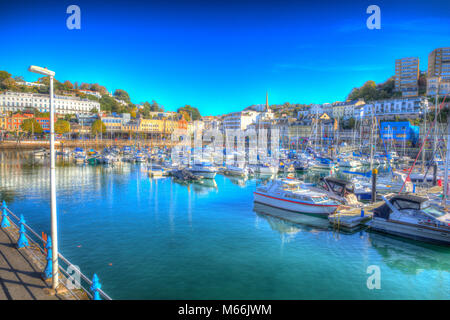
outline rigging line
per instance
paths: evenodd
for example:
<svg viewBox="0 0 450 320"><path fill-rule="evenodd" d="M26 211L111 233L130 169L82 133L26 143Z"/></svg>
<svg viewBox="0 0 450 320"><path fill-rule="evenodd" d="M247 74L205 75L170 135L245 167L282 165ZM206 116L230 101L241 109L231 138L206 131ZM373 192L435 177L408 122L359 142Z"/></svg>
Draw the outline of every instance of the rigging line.
<svg viewBox="0 0 450 320"><path fill-rule="evenodd" d="M436 125L437 117L436 115L432 125L428 130L427 134L424 139L417 155L412 166L410 168L407 176L399 192L400 193L401 193L405 185L408 180L413 169L416 163L418 158L421 153L424 146L432 128ZM448 94L447 93L444 97L443 101L440 106L439 109L438 115L439 115L445 102L446 98Z"/></svg>

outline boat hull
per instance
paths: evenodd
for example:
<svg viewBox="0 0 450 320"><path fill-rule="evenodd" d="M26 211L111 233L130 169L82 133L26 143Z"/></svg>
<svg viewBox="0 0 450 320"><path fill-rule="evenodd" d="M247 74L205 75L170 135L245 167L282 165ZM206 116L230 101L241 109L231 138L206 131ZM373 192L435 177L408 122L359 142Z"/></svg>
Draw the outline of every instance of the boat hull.
<svg viewBox="0 0 450 320"><path fill-rule="evenodd" d="M442 244L450 245L450 230L439 230L430 226L423 225L417 224L411 224L397 221L387 220L380 218L373 218L372 222L370 223L371 229L380 232L394 235L416 240Z"/></svg>
<svg viewBox="0 0 450 320"><path fill-rule="evenodd" d="M287 199L282 198L278 198L261 193L257 192L254 192L254 202L261 203L273 207L294 212L311 214L326 217L337 209L338 205L324 205L304 203Z"/></svg>
<svg viewBox="0 0 450 320"><path fill-rule="evenodd" d="M214 179L216 175L216 172L204 171L190 170L191 173L196 176L202 177L208 179Z"/></svg>

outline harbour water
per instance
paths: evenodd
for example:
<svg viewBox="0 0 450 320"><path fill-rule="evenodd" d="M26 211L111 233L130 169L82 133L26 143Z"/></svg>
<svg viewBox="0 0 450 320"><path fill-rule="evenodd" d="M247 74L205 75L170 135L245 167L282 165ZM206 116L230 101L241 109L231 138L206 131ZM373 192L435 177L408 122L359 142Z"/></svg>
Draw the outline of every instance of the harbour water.
<svg viewBox="0 0 450 320"><path fill-rule="evenodd" d="M296 223L291 222L291 214L253 203L253 191L260 180L245 180L218 175L214 180L202 183L178 184L170 178L150 179L139 164L124 163L113 167L82 165L59 161L57 168L57 200L59 219L60 251L87 275L98 274L102 284L102 289L115 299L450 299L450 248L401 239L363 230L353 233L337 232L330 227L327 220L308 216L295 216ZM0 195L13 212L24 215L27 221L36 231L49 233L50 219L49 177L48 164L35 161L28 152L2 151L0 155ZM369 290L367 286L367 268L374 265L381 269L381 288Z"/></svg>

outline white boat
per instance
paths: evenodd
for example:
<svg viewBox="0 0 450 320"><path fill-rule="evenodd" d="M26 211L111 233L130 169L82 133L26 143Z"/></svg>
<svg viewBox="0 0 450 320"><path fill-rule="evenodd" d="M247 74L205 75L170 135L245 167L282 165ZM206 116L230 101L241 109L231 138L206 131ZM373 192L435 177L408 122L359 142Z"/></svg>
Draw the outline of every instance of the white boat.
<svg viewBox="0 0 450 320"><path fill-rule="evenodd" d="M313 167L312 165L311 169L322 170L331 170L335 168L335 165L330 159L318 157L314 162Z"/></svg>
<svg viewBox="0 0 450 320"><path fill-rule="evenodd" d="M84 163L86 160L86 155L85 151L81 148L75 148L73 154L73 158L76 163Z"/></svg>
<svg viewBox="0 0 450 320"><path fill-rule="evenodd" d="M214 179L218 171L216 167L215 168L212 164L205 162L201 162L203 163L194 163L193 167L187 168L186 168L189 172L196 176L197 176L208 179Z"/></svg>
<svg viewBox="0 0 450 320"><path fill-rule="evenodd" d="M362 163L358 160L357 160L350 158L340 158L342 159L338 159L338 163L339 167L350 168L356 168L362 166Z"/></svg>
<svg viewBox="0 0 450 320"><path fill-rule="evenodd" d="M266 163L264 164L260 164L256 166L255 171L260 175L270 175L270 176L274 175L278 173L278 166L274 166Z"/></svg>
<svg viewBox="0 0 450 320"><path fill-rule="evenodd" d="M49 156L50 155L50 151L44 148L40 149L38 149L33 151L34 158L35 157L40 158Z"/></svg>
<svg viewBox="0 0 450 320"><path fill-rule="evenodd" d="M249 172L249 168L244 165L246 164L242 163L236 163L232 165L226 165L224 171L226 174L234 176L246 177L247 176Z"/></svg>
<svg viewBox="0 0 450 320"><path fill-rule="evenodd" d="M162 166L157 164L150 164L148 168L148 173L150 177L162 177L165 173L165 172Z"/></svg>
<svg viewBox="0 0 450 320"><path fill-rule="evenodd" d="M450 245L450 214L436 206L431 206L427 198L420 197L415 195L405 194L400 194L389 197L382 197L385 203L373 211L373 218L370 224L371 228L377 231L413 239Z"/></svg>
<svg viewBox="0 0 450 320"><path fill-rule="evenodd" d="M327 216L335 211L340 204L339 202L332 200L324 193L309 190L301 187L302 182L294 179L274 179L266 185L258 187L254 193L254 202L260 203L277 208L295 212L311 214L322 216Z"/></svg>
<svg viewBox="0 0 450 320"><path fill-rule="evenodd" d="M139 151L134 155L134 157L133 158L135 162L142 163L147 161L147 156L143 153Z"/></svg>

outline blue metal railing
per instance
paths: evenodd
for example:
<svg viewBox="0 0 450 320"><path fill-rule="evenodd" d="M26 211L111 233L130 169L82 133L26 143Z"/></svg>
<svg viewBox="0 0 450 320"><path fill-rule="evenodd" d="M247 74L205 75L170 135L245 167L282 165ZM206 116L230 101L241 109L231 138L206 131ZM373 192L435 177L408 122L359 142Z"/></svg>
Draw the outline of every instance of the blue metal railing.
<svg viewBox="0 0 450 320"><path fill-rule="evenodd" d="M77 279L81 280L75 285L75 289L82 289L90 299L98 300L100 298L104 300L112 300L112 298L99 288L98 278L94 273L93 282L60 253L58 255L59 272L64 275L67 279ZM24 221L22 216L20 220L6 205L4 201L3 203L2 223L4 221L6 212L7 220L10 216L9 222L15 226L19 230L26 230L30 232L25 235L29 242L29 247L37 249L40 253L40 256L31 250L27 251L37 260L42 261L42 254L45 258L46 252L45 247L47 242L29 226ZM79 300L80 296L76 294L73 287L67 285L64 280L59 282L62 284L74 298ZM69 268L73 273L69 274ZM79 277L74 277L76 273Z"/></svg>

